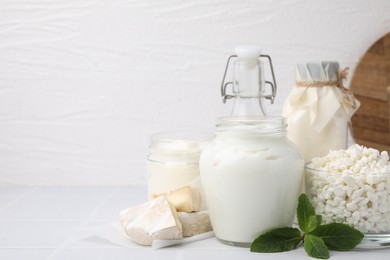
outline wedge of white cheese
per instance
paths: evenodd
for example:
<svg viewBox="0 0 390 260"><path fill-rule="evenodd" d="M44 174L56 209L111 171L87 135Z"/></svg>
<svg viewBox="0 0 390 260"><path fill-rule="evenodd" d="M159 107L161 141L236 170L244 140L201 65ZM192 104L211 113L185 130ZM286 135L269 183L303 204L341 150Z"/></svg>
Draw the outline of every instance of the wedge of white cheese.
<svg viewBox="0 0 390 260"><path fill-rule="evenodd" d="M201 211L199 212L193 212L189 213L185 212L178 212L178 216L183 228L183 235L184 237L188 237L200 234L206 232L211 231L212 229L211 223L209 217L208 211Z"/></svg>
<svg viewBox="0 0 390 260"><path fill-rule="evenodd" d="M125 210L120 213L120 221L127 235L137 243L143 245L151 245L154 239L168 240L173 239L182 239L182 225L178 218L176 210L169 202L165 196L160 196L154 200L149 201L136 207Z"/></svg>
<svg viewBox="0 0 390 260"><path fill-rule="evenodd" d="M178 212L190 212L199 211L201 207L201 195L199 190L190 186L185 186L180 188L166 193L160 194L155 194L151 196L151 199L155 199L159 197L160 196L165 195L171 204L175 207Z"/></svg>

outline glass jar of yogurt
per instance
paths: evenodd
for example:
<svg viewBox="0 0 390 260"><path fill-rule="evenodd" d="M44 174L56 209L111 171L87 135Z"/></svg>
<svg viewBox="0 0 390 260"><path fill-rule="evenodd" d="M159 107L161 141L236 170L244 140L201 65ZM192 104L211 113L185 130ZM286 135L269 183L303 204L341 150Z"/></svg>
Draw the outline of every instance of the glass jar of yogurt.
<svg viewBox="0 0 390 260"><path fill-rule="evenodd" d="M216 237L222 242L231 245L249 247L253 240L263 233L271 229L280 227L291 226L294 218L304 170L304 161L302 156L296 148L286 137L286 125L283 117L224 117L217 120L216 138L205 147L200 158L200 174L211 221Z"/></svg>
<svg viewBox="0 0 390 260"><path fill-rule="evenodd" d="M199 158L201 153L204 148L214 137L214 133L195 131L176 131L174 132L165 132L157 133L151 136L151 141L149 149L149 154L147 158L147 168L148 176L147 180L148 186L148 196L150 197L154 194L159 194L174 190L184 186L189 185L197 178L199 178Z"/></svg>

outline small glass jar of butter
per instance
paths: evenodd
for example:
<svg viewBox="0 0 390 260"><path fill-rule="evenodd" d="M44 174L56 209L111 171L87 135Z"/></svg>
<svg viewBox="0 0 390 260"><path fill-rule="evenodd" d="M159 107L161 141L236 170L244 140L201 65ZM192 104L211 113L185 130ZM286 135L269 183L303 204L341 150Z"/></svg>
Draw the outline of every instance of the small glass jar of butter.
<svg viewBox="0 0 390 260"><path fill-rule="evenodd" d="M164 132L155 134L151 136L151 141L149 149L149 154L147 158L147 168L148 176L147 180L148 186L148 196L150 197L154 194L159 194L173 190L191 184L195 179L199 177L199 158L203 149L214 137L214 133L202 132L176 131L178 132Z"/></svg>

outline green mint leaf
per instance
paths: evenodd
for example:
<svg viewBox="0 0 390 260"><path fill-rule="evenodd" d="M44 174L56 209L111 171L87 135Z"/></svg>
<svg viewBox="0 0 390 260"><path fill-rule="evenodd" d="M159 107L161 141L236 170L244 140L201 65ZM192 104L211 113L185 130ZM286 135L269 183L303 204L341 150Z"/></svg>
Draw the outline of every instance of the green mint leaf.
<svg viewBox="0 0 390 260"><path fill-rule="evenodd" d="M317 226L320 226L322 222L322 216L320 215L316 215L317 221L318 222Z"/></svg>
<svg viewBox="0 0 390 260"><path fill-rule="evenodd" d="M315 258L323 259L327 259L330 257L328 248L327 247L323 240L319 237L309 234L305 234L304 239L304 248L308 255Z"/></svg>
<svg viewBox="0 0 390 260"><path fill-rule="evenodd" d="M361 232L347 225L339 223L330 223L332 224L323 225L318 227L313 231L310 234L317 236L322 238L325 243L330 250L343 251L347 251L352 249L356 247L360 243L364 236Z"/></svg>
<svg viewBox="0 0 390 260"><path fill-rule="evenodd" d="M308 222L307 226L308 232L310 232L317 228L318 225L319 227L318 222L317 216L310 216Z"/></svg>
<svg viewBox="0 0 390 260"><path fill-rule="evenodd" d="M278 228L265 233L256 238L251 245L250 250L251 252L270 253L288 251L295 249L302 240L301 233L298 229L285 227L286 228Z"/></svg>
<svg viewBox="0 0 390 260"><path fill-rule="evenodd" d="M309 225L310 217L312 216L316 217L315 211L314 208L306 194L301 194L299 197L298 202L297 213L298 223L300 228L303 232L307 233L311 231Z"/></svg>

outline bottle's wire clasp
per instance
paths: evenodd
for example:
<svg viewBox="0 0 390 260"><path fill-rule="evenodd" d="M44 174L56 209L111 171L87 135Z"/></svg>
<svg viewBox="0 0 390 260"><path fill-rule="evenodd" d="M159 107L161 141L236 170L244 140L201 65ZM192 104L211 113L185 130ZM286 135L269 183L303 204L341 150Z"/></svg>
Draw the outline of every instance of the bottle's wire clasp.
<svg viewBox="0 0 390 260"><path fill-rule="evenodd" d="M271 57L268 55L263 54L259 56L259 59L264 58L268 60L268 62L272 76L272 81L265 81L265 84L267 84L271 86L271 94L261 96L263 97L270 100L273 105L276 94L277 87L275 77L272 61ZM232 55L228 58L224 73L221 86L221 94L223 99L223 103L226 103L226 99L230 99L235 97L235 95L229 94L227 94L227 88L229 85L233 86L233 82L229 81L230 82L225 82L226 77L229 66L230 63L233 58L237 58L239 56L235 55Z"/></svg>

